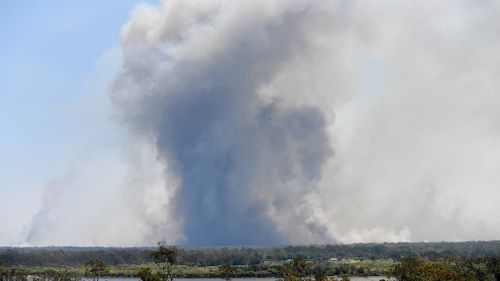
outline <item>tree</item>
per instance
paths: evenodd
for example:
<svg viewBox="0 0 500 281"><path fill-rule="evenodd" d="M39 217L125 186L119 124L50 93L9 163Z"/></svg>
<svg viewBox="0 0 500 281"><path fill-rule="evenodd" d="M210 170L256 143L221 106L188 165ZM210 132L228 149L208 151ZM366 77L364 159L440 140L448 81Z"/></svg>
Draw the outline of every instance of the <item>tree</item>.
<svg viewBox="0 0 500 281"><path fill-rule="evenodd" d="M316 264L313 269L314 276L314 280L317 281L328 281L327 275L328 269L326 265L324 264Z"/></svg>
<svg viewBox="0 0 500 281"><path fill-rule="evenodd" d="M158 273L154 273L150 267L144 267L140 269L138 273L139 278L143 281L162 281L163 279L163 278L162 274Z"/></svg>
<svg viewBox="0 0 500 281"><path fill-rule="evenodd" d="M286 265L281 268L281 273L282 279L280 280L287 281L298 281L298 278L296 273L290 266Z"/></svg>
<svg viewBox="0 0 500 281"><path fill-rule="evenodd" d="M304 281L304 278L308 272L309 266L305 260L305 259L299 256L297 256L289 263L284 265L281 270L282 280L285 281Z"/></svg>
<svg viewBox="0 0 500 281"><path fill-rule="evenodd" d="M168 247L159 241L157 250L151 253L151 257L158 267L163 280L172 281L174 277L175 273L175 267L178 263L177 254L177 249L174 247Z"/></svg>
<svg viewBox="0 0 500 281"><path fill-rule="evenodd" d="M308 268L308 266L304 258L303 258L299 256L293 259L292 264L293 271L294 271L299 279L300 281L306 275Z"/></svg>
<svg viewBox="0 0 500 281"><path fill-rule="evenodd" d="M325 273L323 272L315 272L314 276L314 280L317 281L327 281L328 279Z"/></svg>
<svg viewBox="0 0 500 281"><path fill-rule="evenodd" d="M234 267L228 264L224 264L219 267L219 272L222 277L226 280L228 281L232 279L230 278L233 277L235 269L234 268Z"/></svg>
<svg viewBox="0 0 500 281"><path fill-rule="evenodd" d="M5 280L9 280L6 278L8 278L8 274L7 270L4 266L2 261L0 261L0 279L1 281Z"/></svg>
<svg viewBox="0 0 500 281"><path fill-rule="evenodd" d="M85 271L86 276L91 278L92 281L98 281L100 276L105 276L109 272L106 265L101 260L97 259L93 259L89 260L84 263Z"/></svg>
<svg viewBox="0 0 500 281"><path fill-rule="evenodd" d="M487 258L483 258L485 265L486 263L488 273L490 273L495 279L496 280L500 280L500 257L485 257Z"/></svg>
<svg viewBox="0 0 500 281"><path fill-rule="evenodd" d="M414 281L423 280L421 274L421 267L425 261L419 257L407 257L402 259L400 263L394 266L388 274L389 276L401 281Z"/></svg>
<svg viewBox="0 0 500 281"><path fill-rule="evenodd" d="M14 267L15 268L9 268L1 266L0 269L0 280L3 281L26 281L27 279L27 274L19 269Z"/></svg>
<svg viewBox="0 0 500 281"><path fill-rule="evenodd" d="M462 275L461 275L445 264L436 262L429 262L419 257L407 257L402 259L400 263L394 266L392 270L389 272L388 276L400 281L448 281L456 281L465 280Z"/></svg>

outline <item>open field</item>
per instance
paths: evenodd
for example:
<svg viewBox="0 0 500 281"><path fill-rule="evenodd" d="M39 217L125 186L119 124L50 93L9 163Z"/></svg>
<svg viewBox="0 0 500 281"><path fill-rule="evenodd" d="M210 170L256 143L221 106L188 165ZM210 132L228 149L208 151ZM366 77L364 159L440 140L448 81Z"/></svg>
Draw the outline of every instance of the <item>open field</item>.
<svg viewBox="0 0 500 281"><path fill-rule="evenodd" d="M354 262L333 264L328 267L328 275L335 275L348 274L352 276L375 276L384 275L391 267L393 263L385 261L358 261ZM241 265L234 266L235 270L233 274L234 277L252 277L256 278L273 277L280 277L280 272L281 266L276 265L270 266L256 266ZM218 266L207 266L203 267L197 266L178 265L176 269L176 277L193 278L215 278L221 276L219 271ZM40 275L52 271L65 272L71 276L85 276L85 268L81 266L21 266L18 269L28 275ZM140 269L144 267L155 267L155 263L146 263L144 264L125 264L108 266L109 273L105 275L112 277L136 277Z"/></svg>

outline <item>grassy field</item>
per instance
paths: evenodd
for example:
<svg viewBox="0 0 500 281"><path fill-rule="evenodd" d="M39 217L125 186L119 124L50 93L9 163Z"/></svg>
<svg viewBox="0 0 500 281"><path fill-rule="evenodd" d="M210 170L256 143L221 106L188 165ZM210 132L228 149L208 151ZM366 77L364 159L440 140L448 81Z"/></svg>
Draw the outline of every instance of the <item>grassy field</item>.
<svg viewBox="0 0 500 281"><path fill-rule="evenodd" d="M394 263L385 261L354 261L347 263L334 263L326 265L328 274L335 275L348 274L352 276L373 276L384 275ZM267 265L251 266L243 265L241 266L234 266L234 277L280 277L280 266L276 265ZM221 277L218 266L207 266L203 267L195 266L178 265L176 268L176 277L196 277L200 278ZM38 275L53 271L64 272L72 276L85 276L85 268L82 266L67 266L45 267L21 267L17 268L27 274ZM147 263L143 264L117 265L107 267L109 271L108 276L123 277L136 277L139 270L144 267L149 267L154 268L157 266L153 263Z"/></svg>

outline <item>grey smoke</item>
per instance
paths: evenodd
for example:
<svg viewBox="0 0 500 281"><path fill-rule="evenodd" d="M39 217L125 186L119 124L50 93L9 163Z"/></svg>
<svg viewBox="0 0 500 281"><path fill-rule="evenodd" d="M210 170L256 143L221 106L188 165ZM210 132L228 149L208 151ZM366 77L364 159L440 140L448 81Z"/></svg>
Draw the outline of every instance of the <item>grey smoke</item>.
<svg viewBox="0 0 500 281"><path fill-rule="evenodd" d="M472 1L420 3L387 1L166 1L159 7L139 8L122 32L122 45L125 56L123 71L118 77L113 97L133 132L154 139L161 158L181 183L174 201L177 206L174 216L183 216L187 243L248 243L281 242L384 241L494 238L498 232L498 219L491 215L492 202L482 205L480 201L498 194L499 179L491 169L498 166L499 132L494 120L498 120L498 82L493 78L500 65L495 51L499 45L495 30L500 25L493 13L499 8L495 1Z"/></svg>
<svg viewBox="0 0 500 281"><path fill-rule="evenodd" d="M113 244L125 245L152 244L161 239L173 243L206 244L247 244L499 239L500 231L498 199L500 195L500 79L499 2L491 0L427 1L334 1L311 0L245 1L169 0L157 6L143 5L136 9L122 31L123 64L112 85L109 96L127 136L123 144L127 160L114 160L96 169L100 173L113 176L92 177L96 172L78 172L89 163L82 160L75 176L66 177L34 220L31 230L32 243ZM114 204L87 213L85 197L104 192L108 195L101 200ZM124 171L108 173L117 165L129 165ZM84 231L75 229L75 220L84 225ZM89 176L97 182L85 182ZM96 217L103 222L95 226Z"/></svg>
<svg viewBox="0 0 500 281"><path fill-rule="evenodd" d="M123 72L117 79L113 98L122 108L125 115L134 128L154 138L160 156L181 182L173 202L176 206L175 215L183 217L186 244L272 244L288 242L286 233L279 232L270 212L288 212L295 217L293 223L300 224L310 215L302 205L305 196L314 192L321 178L322 168L332 150L326 130L326 121L321 109L311 106L290 106L277 100L263 99L258 92L277 76L286 63L308 49L307 23L319 12L311 3L280 8L273 17L268 16L270 5L259 3L234 4L225 3L204 8L197 5L165 2L167 16L160 15L157 38L148 41L147 32L138 34L134 20L124 29L123 48L126 55ZM321 227L312 222L304 227L324 239L329 237ZM130 89L135 89L134 101L129 101Z"/></svg>

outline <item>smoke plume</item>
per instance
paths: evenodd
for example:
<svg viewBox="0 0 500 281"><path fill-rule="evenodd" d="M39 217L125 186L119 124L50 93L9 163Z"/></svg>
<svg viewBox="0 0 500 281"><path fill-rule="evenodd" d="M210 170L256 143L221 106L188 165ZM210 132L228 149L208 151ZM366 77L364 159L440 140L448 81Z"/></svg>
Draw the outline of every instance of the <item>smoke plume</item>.
<svg viewBox="0 0 500 281"><path fill-rule="evenodd" d="M310 31L311 20L321 15L321 11L311 3L299 2L295 5L284 5L280 2L269 4L262 2L239 3L200 1L168 1L160 8L143 8L138 11L123 31L122 40L125 57L123 71L117 79L113 98L123 111L126 119L135 130L154 139L160 156L181 182L174 200L176 206L175 215L183 217L186 244L270 244L287 242L286 234L273 219L286 219L288 224L300 225L312 215L305 198L316 193L323 166L333 152L326 130L326 122L323 112L315 106L290 105L273 98L265 98L260 94L281 72L294 59L314 50ZM304 231L323 240L330 237L324 225L312 220L304 226Z"/></svg>
<svg viewBox="0 0 500 281"><path fill-rule="evenodd" d="M109 95L121 123L132 140L140 139L149 153L140 163L140 168L122 179L126 184L113 190L126 198L141 198L140 202L123 208L133 221L121 224L136 230L128 241L148 244L164 238L171 242L190 244L251 244L498 239L500 232L498 199L500 195L500 109L500 37L499 2L491 0L428 1L258 0L253 1L169 0L157 5L141 5L132 14L121 33L123 58L122 68L114 79ZM52 202L40 214L38 221L62 208ZM49 242L53 231L37 232ZM55 225L67 225L68 219L53 219ZM133 141L127 143L127 154L134 148Z"/></svg>
<svg viewBox="0 0 500 281"><path fill-rule="evenodd" d="M493 30L500 25L491 12L499 7L493 1L427 4L406 2L302 1L166 1L159 7L143 6L136 11L122 32L122 45L125 57L122 73L118 76L112 97L132 130L154 140L160 157L181 182L174 200L176 216L183 217L186 243L252 243L396 240L490 237L492 222L487 214L471 219L482 193L490 195L499 179L488 171L499 164L497 158L484 154L483 146L489 146L489 154L498 153L498 127L492 122L497 118L498 84L492 76L500 65L493 49L498 43ZM483 230L480 236L468 234L467 224ZM480 169L473 162L486 163ZM475 193L468 199L462 195Z"/></svg>

